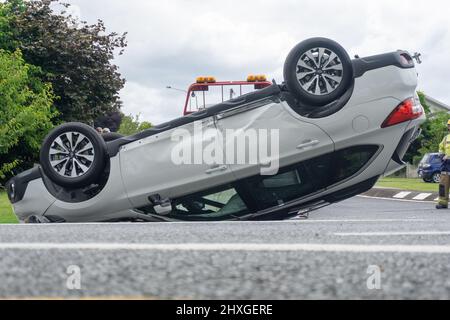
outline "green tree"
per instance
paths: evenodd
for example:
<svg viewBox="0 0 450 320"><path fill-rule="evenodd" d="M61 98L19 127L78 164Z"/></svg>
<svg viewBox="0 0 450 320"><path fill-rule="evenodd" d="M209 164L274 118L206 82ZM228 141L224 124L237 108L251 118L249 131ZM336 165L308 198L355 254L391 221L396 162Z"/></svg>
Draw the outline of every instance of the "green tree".
<svg viewBox="0 0 450 320"><path fill-rule="evenodd" d="M145 122L140 122L139 118L139 114L134 117L131 115L123 117L118 131L119 133L127 136L128 135L132 135L150 128L153 126L150 122L143 121Z"/></svg>
<svg viewBox="0 0 450 320"><path fill-rule="evenodd" d="M414 157L414 163L416 163L427 153L434 153L439 151L439 145L442 141L444 137L448 134L447 123L450 116L445 112L441 112L429 117L426 122L422 126L422 135L419 139L420 147L418 150L418 154Z"/></svg>
<svg viewBox="0 0 450 320"><path fill-rule="evenodd" d="M52 120L58 114L52 107L54 98L50 84L44 84L35 76L39 72L38 68L25 63L20 50L11 53L0 49L0 182L4 182L12 173L14 169L21 165L31 166L36 159L43 138L53 126Z"/></svg>
<svg viewBox="0 0 450 320"><path fill-rule="evenodd" d="M54 102L59 112L59 119L65 121L82 121L91 124L98 116L119 110L121 105L118 93L123 87L124 81L118 71L118 67L111 62L116 53L121 54L126 45L125 34L107 33L104 24L101 20L91 25L77 19L66 12L70 5L61 3L57 0L39 0L35 1L7 0L0 5L0 30L3 30L3 42L0 36L0 43L3 49L11 50L16 47L20 48L26 61L31 64L40 67L41 72L39 76L42 81L52 83L54 93L58 98ZM55 8L62 8L61 13L56 13Z"/></svg>
<svg viewBox="0 0 450 320"><path fill-rule="evenodd" d="M421 104L424 108L425 112L427 115L431 114L431 110L430 107L427 102L425 93L421 91L418 91L417 93Z"/></svg>
<svg viewBox="0 0 450 320"><path fill-rule="evenodd" d="M14 39L14 31L13 27L14 13L15 11L20 10L20 3L15 3L12 1L9 3L0 3L0 48L12 51L14 51L18 44ZM21 1L22 0L17 0L16 2Z"/></svg>

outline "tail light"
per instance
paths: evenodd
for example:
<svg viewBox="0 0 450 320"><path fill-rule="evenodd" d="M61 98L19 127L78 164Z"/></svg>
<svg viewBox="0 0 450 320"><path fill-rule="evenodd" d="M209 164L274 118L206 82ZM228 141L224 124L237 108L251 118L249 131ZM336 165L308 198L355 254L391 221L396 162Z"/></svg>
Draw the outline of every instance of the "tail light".
<svg viewBox="0 0 450 320"><path fill-rule="evenodd" d="M424 114L424 110L420 103L419 99L409 98L401 103L388 117L384 122L381 127L384 128L392 126L419 118Z"/></svg>

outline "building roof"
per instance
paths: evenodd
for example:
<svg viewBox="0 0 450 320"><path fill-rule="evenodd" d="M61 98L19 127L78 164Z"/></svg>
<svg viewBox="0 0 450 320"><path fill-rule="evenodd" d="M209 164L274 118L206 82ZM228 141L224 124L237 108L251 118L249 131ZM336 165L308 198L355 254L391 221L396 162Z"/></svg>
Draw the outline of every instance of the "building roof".
<svg viewBox="0 0 450 320"><path fill-rule="evenodd" d="M425 95L425 98L427 102L432 110L437 110L450 112L450 106L438 100L427 95Z"/></svg>

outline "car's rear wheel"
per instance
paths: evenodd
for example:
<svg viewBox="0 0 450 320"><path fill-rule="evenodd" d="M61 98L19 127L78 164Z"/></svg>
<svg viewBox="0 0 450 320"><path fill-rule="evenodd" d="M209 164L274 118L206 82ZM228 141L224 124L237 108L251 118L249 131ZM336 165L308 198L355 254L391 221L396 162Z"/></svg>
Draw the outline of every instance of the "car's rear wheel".
<svg viewBox="0 0 450 320"><path fill-rule="evenodd" d="M56 184L68 188L78 188L87 186L93 183L101 174L105 168L106 150L106 144L102 137L92 128L82 123L68 123L55 128L44 140L40 154L40 164L46 176Z"/></svg>
<svg viewBox="0 0 450 320"><path fill-rule="evenodd" d="M302 104L307 104L313 107L324 106L338 99L351 87L354 78L353 73L353 69L351 60L345 49L336 42L332 40L324 38L312 38L299 43L290 53L286 60L284 68L284 77L287 88Z"/></svg>

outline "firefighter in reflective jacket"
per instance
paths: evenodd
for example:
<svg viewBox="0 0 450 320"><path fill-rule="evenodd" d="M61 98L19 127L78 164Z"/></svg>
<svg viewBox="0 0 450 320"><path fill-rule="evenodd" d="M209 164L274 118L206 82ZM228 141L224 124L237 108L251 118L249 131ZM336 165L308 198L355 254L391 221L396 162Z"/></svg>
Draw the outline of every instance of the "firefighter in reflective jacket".
<svg viewBox="0 0 450 320"><path fill-rule="evenodd" d="M439 146L439 152L445 155L444 156L443 161L441 169L441 175L439 187L439 201L436 207L438 209L447 209L448 207L449 198L450 178L450 119L447 124L449 133L443 140Z"/></svg>

